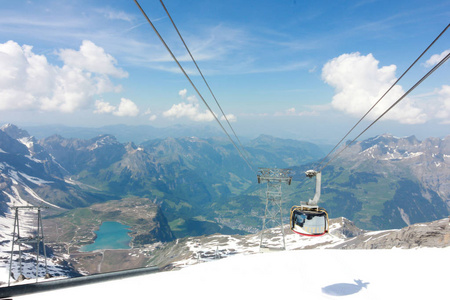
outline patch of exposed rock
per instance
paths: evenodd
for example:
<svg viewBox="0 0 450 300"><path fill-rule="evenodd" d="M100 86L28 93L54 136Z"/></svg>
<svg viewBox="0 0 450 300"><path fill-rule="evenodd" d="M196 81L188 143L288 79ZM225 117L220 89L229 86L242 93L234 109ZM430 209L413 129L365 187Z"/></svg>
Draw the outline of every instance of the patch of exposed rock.
<svg viewBox="0 0 450 300"><path fill-rule="evenodd" d="M412 225L399 230L392 230L368 232L362 235L357 236L350 240L336 246L333 248L348 249L383 249L402 248L407 249L421 247L433 247L442 248L450 246L450 225L449 218L443 219L428 223L421 223Z"/></svg>
<svg viewBox="0 0 450 300"><path fill-rule="evenodd" d="M343 217L340 218L330 219L330 230L334 236L336 236L342 238L351 238L356 237L365 233L366 231L357 227L353 222Z"/></svg>

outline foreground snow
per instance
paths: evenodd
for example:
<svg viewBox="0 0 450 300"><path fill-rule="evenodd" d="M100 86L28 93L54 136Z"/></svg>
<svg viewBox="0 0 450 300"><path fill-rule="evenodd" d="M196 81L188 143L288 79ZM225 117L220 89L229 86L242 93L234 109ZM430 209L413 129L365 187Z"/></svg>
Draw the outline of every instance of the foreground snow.
<svg viewBox="0 0 450 300"><path fill-rule="evenodd" d="M153 274L59 290L18 297L13 299L59 299L145 299L159 297L167 299L335 299L440 299L448 293L447 275L450 265L450 247L445 248L436 248L377 250L303 250L263 253L248 255L240 254L224 259L193 265L180 270Z"/></svg>

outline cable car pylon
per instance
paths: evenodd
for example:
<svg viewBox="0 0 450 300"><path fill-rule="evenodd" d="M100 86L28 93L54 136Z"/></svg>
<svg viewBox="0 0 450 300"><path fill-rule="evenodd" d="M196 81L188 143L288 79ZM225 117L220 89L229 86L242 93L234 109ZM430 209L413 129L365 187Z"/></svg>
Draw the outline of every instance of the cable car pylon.
<svg viewBox="0 0 450 300"><path fill-rule="evenodd" d="M40 260L39 262L40 252L40 243L43 247L44 264L45 270L45 278L47 279L52 276L48 273L46 247L45 247L43 226L41 214L41 210L49 207L43 206L14 206L11 208L15 210L14 227L12 237L12 242L10 258L8 284L9 287L11 283L11 277L13 273L13 261L14 251L15 245L18 245L19 252L19 256L18 261L19 261L17 281L22 281L27 278L23 275L22 250L21 246L29 244L36 244L36 283L38 282L38 278L40 273L39 268ZM20 233L19 211L30 211L33 210L37 210L37 227L36 232L34 237L22 237Z"/></svg>
<svg viewBox="0 0 450 300"><path fill-rule="evenodd" d="M258 182L259 184L267 181L266 198L266 204L260 240L260 252L264 249L281 250L285 250L285 237L282 216L283 218L282 209L282 185L285 184L290 185L292 180L289 169L267 168L259 168L259 172L257 176ZM278 248L269 246L265 238L268 233L266 229L271 228L277 228L279 225L280 233L282 237L282 246Z"/></svg>

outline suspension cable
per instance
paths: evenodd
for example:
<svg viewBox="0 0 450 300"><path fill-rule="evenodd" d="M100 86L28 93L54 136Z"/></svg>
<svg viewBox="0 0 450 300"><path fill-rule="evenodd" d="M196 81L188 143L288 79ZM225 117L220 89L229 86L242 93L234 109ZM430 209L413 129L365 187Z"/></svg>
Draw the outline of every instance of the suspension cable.
<svg viewBox="0 0 450 300"><path fill-rule="evenodd" d="M450 53L449 53L435 66L424 76L412 87L402 96L394 103L382 114L368 126L355 138L350 142L340 151L321 168L319 172L320 172L327 166L338 156L352 144L363 134L389 111L401 101L412 91L419 85L436 70L450 58Z"/></svg>
<svg viewBox="0 0 450 300"><path fill-rule="evenodd" d="M318 164L319 167L343 141L360 123L374 108L386 95L404 76L416 63L432 46L444 33L450 26L450 22L446 27L434 40L407 69L403 73L389 88L379 99L359 120L333 148Z"/></svg>
<svg viewBox="0 0 450 300"><path fill-rule="evenodd" d="M134 1L142 13L157 35L167 50L182 72L188 80L196 92L208 109L222 129L234 146L240 155L250 168L250 169L256 173L256 171L252 165L245 157L242 153L226 130L221 123L215 114L205 100L195 85L177 59L156 28L140 5L137 0Z"/></svg>
<svg viewBox="0 0 450 300"><path fill-rule="evenodd" d="M173 18L171 16L162 0L160 0L160 2L171 22L182 42L188 53L196 67L204 82L210 92L222 114L224 118L228 124L240 146L244 151L245 149L241 142L231 124L228 118L224 112L216 97L207 81L199 67L190 50L178 29L174 22ZM248 155L247 158L249 158Z"/></svg>

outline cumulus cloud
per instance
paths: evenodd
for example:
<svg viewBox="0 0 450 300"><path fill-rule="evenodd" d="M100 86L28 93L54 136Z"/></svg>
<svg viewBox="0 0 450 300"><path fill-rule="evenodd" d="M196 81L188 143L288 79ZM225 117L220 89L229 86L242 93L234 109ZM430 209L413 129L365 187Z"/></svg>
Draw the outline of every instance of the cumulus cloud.
<svg viewBox="0 0 450 300"><path fill-rule="evenodd" d="M114 106L109 103L110 102L105 102L101 100L97 100L95 104L96 108L97 109L93 112L95 113L100 114L111 114L122 117L127 116L133 117L138 115L139 114L139 110L137 106L134 102L129 99L123 98L121 98L121 102L118 106Z"/></svg>
<svg viewBox="0 0 450 300"><path fill-rule="evenodd" d="M214 117L209 110L205 110L204 112L200 111L199 103L195 96L187 96L187 90L183 89L178 93L184 101L174 105L167 111L163 112L163 116L169 118L181 118L185 117L191 120L199 122L206 122L213 121Z"/></svg>
<svg viewBox="0 0 450 300"><path fill-rule="evenodd" d="M170 118L179 118L186 117L193 121L202 122L208 122L214 120L214 116L206 109L204 113L200 111L198 103L188 103L182 102L178 104L174 104L168 111L163 112L163 116Z"/></svg>
<svg viewBox="0 0 450 300"><path fill-rule="evenodd" d="M79 50L65 49L59 51L59 56L65 65L85 70L91 72L100 74L109 75L120 78L127 77L128 73L119 68L116 67L117 62L115 58L105 52L103 48L96 46L92 41L84 40Z"/></svg>
<svg viewBox="0 0 450 300"><path fill-rule="evenodd" d="M379 67L379 62L370 54L364 56L357 52L339 56L326 63L322 70L322 79L336 90L331 105L336 109L357 117L363 116L396 80L395 74L396 66L394 65ZM421 107L411 99L406 98L385 115L384 119L394 120L406 124L416 124L423 123L427 120L428 116ZM384 112L390 105L401 97L404 93L403 89L400 85L396 85L383 99L368 116L368 118L374 119Z"/></svg>
<svg viewBox="0 0 450 300"><path fill-rule="evenodd" d="M116 109L116 107L111 105L110 104L109 102L105 102L101 100L97 100L95 104L96 110L94 110L94 113L102 114L106 114L114 112Z"/></svg>
<svg viewBox="0 0 450 300"><path fill-rule="evenodd" d="M446 56L450 53L450 50L445 50L440 54L436 54L431 56L424 64L427 67L432 67L436 65L438 63Z"/></svg>
<svg viewBox="0 0 450 300"><path fill-rule="evenodd" d="M94 96L109 92L119 92L122 87L113 85L109 76L121 78L128 76L126 72L116 67L116 60L102 48L89 41L83 41L79 50L65 49L59 51L58 55L64 64L60 66L50 64L45 56L33 53L33 46L25 45L21 46L12 40L0 45L0 110L30 110L72 112L91 106Z"/></svg>
<svg viewBox="0 0 450 300"><path fill-rule="evenodd" d="M178 94L179 94L179 96L183 99L185 99L187 94L187 89L182 89L184 90L180 90Z"/></svg>
<svg viewBox="0 0 450 300"><path fill-rule="evenodd" d="M116 111L113 112L114 115L119 116L136 116L139 114L139 110L137 106L134 102L130 100L125 98L121 98L121 101Z"/></svg>

